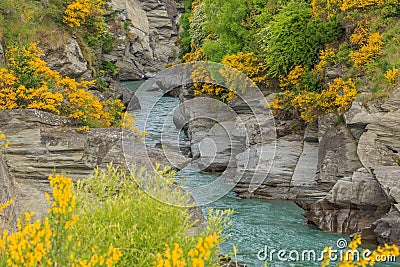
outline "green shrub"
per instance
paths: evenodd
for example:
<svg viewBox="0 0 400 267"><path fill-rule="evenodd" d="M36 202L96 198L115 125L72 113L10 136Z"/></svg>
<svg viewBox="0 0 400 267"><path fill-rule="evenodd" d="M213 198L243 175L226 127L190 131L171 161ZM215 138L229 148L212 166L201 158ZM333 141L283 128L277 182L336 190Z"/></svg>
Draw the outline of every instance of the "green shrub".
<svg viewBox="0 0 400 267"><path fill-rule="evenodd" d="M187 207L190 202L189 194L177 187L171 188L171 178L173 174L166 169L158 173L170 173L165 177L146 174L143 170L133 170L131 175L126 175L126 173L110 165L107 171L96 169L93 177L83 180L78 184L76 192L77 198L77 214L80 216L73 229L77 239L81 241L83 250L89 250L96 245L101 250L108 248L111 244L122 251L122 257L117 266L152 266L153 262L157 260L156 255L164 252L166 243L171 247L176 243L180 244L185 254L196 245L199 236L204 236L212 232L220 233L220 224L213 219L210 227L195 236L189 234L193 225ZM166 201L174 205L162 202ZM142 190L146 187L146 192ZM212 226L215 230L211 231Z"/></svg>
<svg viewBox="0 0 400 267"><path fill-rule="evenodd" d="M185 6L185 13L181 15L180 20L179 18L180 27L182 28L182 32L181 32L179 37L178 42L181 48L181 54L182 56L191 51L191 45L190 47L191 41L191 37L189 32L190 26L189 18L191 12L192 0L185 0L184 4Z"/></svg>
<svg viewBox="0 0 400 267"><path fill-rule="evenodd" d="M213 61L220 62L224 56L237 53L244 50L243 49L252 37L254 32L251 27L251 6L250 1L236 0L204 0L204 11L206 15L206 19L204 26L205 31L214 35L215 41L209 41L205 42L203 49L208 58Z"/></svg>
<svg viewBox="0 0 400 267"><path fill-rule="evenodd" d="M266 65L270 75L275 77L279 74L285 75L296 66L301 65L307 67L311 67L317 59L319 51L323 48L323 44L338 39L342 34L341 28L335 19L325 23L312 19L310 5L302 2L291 2L281 10L281 12L274 16L272 22L268 24L265 28L260 31L259 36L263 41L261 47L265 59Z"/></svg>
<svg viewBox="0 0 400 267"><path fill-rule="evenodd" d="M107 61L103 60L105 61L102 61L100 67L99 66L100 71L103 71L107 73L112 76L116 75L118 73L118 69L119 70L117 65L111 62Z"/></svg>

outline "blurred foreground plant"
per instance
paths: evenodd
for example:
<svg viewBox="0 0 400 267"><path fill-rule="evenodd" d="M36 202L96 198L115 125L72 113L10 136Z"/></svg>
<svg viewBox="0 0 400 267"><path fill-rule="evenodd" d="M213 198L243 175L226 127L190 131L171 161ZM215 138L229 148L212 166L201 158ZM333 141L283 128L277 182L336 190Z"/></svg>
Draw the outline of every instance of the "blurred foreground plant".
<svg viewBox="0 0 400 267"><path fill-rule="evenodd" d="M46 195L50 206L48 215L41 220L32 220L34 212L26 212L23 218L17 220L17 231L11 232L4 230L0 240L0 260L1 266L21 266L25 267L44 266L112 266L121 258L121 250L116 248L111 245L105 250L100 250L94 246L90 252L81 249L82 244L75 238L73 238L73 225L79 220L79 216L75 214L76 201L76 197L72 192L73 184L71 179L61 175L50 175L49 178L53 192L52 197Z"/></svg>

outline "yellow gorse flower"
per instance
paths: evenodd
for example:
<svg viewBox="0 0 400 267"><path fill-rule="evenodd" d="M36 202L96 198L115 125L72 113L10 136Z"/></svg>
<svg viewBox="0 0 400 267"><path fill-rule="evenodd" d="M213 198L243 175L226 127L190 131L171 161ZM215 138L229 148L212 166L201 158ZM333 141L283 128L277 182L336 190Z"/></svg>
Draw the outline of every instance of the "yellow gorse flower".
<svg viewBox="0 0 400 267"><path fill-rule="evenodd" d="M88 18L93 17L95 18L104 14L105 1L101 0L74 0L70 1L65 10L63 20L65 24L72 28L75 27L79 27L87 22Z"/></svg>
<svg viewBox="0 0 400 267"><path fill-rule="evenodd" d="M339 263L334 265L340 267L363 266L373 266L377 263L382 259L386 259L390 257L396 257L400 255L399 248L395 245L390 245L386 244L382 247L378 246L374 251L360 250L359 247L362 243L361 239L361 235L356 235L345 250L343 251L342 256ZM324 259L325 260L321 263L321 267L330 266L330 259L335 255L332 255L332 248L325 248ZM365 257L362 256L358 257L353 256L358 254L359 255L369 255Z"/></svg>
<svg viewBox="0 0 400 267"><path fill-rule="evenodd" d="M76 201L76 196L72 194L71 190L73 186L72 179L66 177L62 175L49 175L50 185L53 189L53 198L54 200L50 202L51 207L49 210L50 213L57 214L64 214L72 212L73 208L75 207ZM46 195L46 199L50 200L50 196Z"/></svg>
<svg viewBox="0 0 400 267"><path fill-rule="evenodd" d="M93 247L89 255L85 259L81 258L79 245L80 241L78 241L78 247L74 249L76 241L72 239L71 230L75 223L79 220L79 216L73 214L76 201L76 197L72 192L73 185L72 179L61 175L49 175L50 184L53 190L52 197L46 195L50 205L49 214L42 220L38 220L32 221L33 212L26 212L23 218L17 220L17 232L9 233L6 229L3 233L0 239L0 262L5 262L7 266L24 267L49 266L65 266L66 262L70 266L90 267L99 266L105 266L110 267L115 265L122 256L121 250L113 247L112 244L107 250L103 252L97 247ZM0 207L9 205L13 201L9 201Z"/></svg>
<svg viewBox="0 0 400 267"><path fill-rule="evenodd" d="M388 82L392 84L393 85L395 85L398 79L399 75L399 69L395 68L397 67L392 67L394 68L388 70L384 75L384 76Z"/></svg>
<svg viewBox="0 0 400 267"><path fill-rule="evenodd" d="M265 73L265 67L259 59L253 55L255 53L248 53L238 52L240 53L225 56L221 62L225 66L219 70L217 76L222 76L224 80L225 88L217 84L214 74L209 71L206 65L202 62L197 63L194 67L194 69L191 74L191 78L194 82L194 96L206 95L228 102L234 98L240 89L243 93L248 87L253 87L257 84L268 85L267 75ZM241 74L236 71L238 71L244 74Z"/></svg>
<svg viewBox="0 0 400 267"><path fill-rule="evenodd" d="M50 69L40 57L43 52L34 43L27 47L10 47L7 52L8 63L6 68L0 68L0 110L13 109L36 109L46 111L65 116L76 120L84 126L99 127L122 127L124 111L125 107L119 99L113 100L112 99L102 102L97 97L87 90L89 86L94 85L95 81L87 81L83 80L79 82L68 77L63 77L57 72Z"/></svg>
<svg viewBox="0 0 400 267"><path fill-rule="evenodd" d="M303 84L302 80L306 73L306 71L301 66L297 66L289 73L288 77L280 77L281 86L284 92L276 97L273 103L269 105L269 107L276 110L290 108L294 108L298 110L302 119L308 122L312 122L316 119L328 113L335 113L342 114L350 108L357 94L356 85L352 79L344 80L341 78L337 78L332 82L326 85L327 88L319 92L313 91L308 89L308 86Z"/></svg>
<svg viewBox="0 0 400 267"><path fill-rule="evenodd" d="M355 10L360 10L368 8L379 7L387 6L392 5L394 6L399 4L398 0L311 0L312 13L314 17L331 18L339 12L345 12Z"/></svg>
<svg viewBox="0 0 400 267"><path fill-rule="evenodd" d="M355 67L359 67L367 63L368 63L372 62L375 57L382 55L381 47L383 46L384 42L383 43L382 38L383 36L379 33L374 33L369 35L367 40L365 44L361 46L361 48L357 51L350 51L349 55L353 62Z"/></svg>
<svg viewBox="0 0 400 267"><path fill-rule="evenodd" d="M157 259L154 263L154 266L159 267L182 267L186 266L191 267L200 267L209 266L213 259L212 257L215 256L215 250L220 242L218 235L215 233L204 238L200 237L195 248L190 249L186 256L178 243L175 243L172 250L167 244L164 254L158 253L157 255Z"/></svg>
<svg viewBox="0 0 400 267"><path fill-rule="evenodd" d="M4 133L0 132L0 149L4 147L4 148L8 148L9 143L10 142L6 140L6 135ZM1 208L0 210L1 212Z"/></svg>
<svg viewBox="0 0 400 267"><path fill-rule="evenodd" d="M7 208L8 207L13 203L13 199L11 199L9 200L3 204L0 205L0 212Z"/></svg>

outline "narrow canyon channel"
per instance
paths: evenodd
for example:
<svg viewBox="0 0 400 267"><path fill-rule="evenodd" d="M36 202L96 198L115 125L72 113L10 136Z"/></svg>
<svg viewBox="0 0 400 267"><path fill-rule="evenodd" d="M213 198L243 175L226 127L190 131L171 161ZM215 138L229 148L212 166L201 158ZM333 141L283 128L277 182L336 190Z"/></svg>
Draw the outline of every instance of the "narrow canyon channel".
<svg viewBox="0 0 400 267"><path fill-rule="evenodd" d="M267 258L269 266L301 266L308 267L321 265L319 259L324 248L331 247L339 251L338 246L341 241L350 242L350 236L320 231L314 226L306 224L306 220L303 215L303 210L291 201L273 200L241 199L231 192L215 202L201 207L206 215L209 208L226 209L233 209L232 225L226 232L230 235L222 247L222 254L230 254L233 250L233 244L238 248L237 258L238 262L250 267L260 267L265 266L262 260ZM162 96L162 92L156 91L147 91L151 85L142 84L144 81L125 82L126 86L135 91L141 105L141 110L135 111L136 126L141 130L147 130L147 135L143 141L149 146L160 146L161 140L163 148L175 151L184 150L188 147L188 141L186 136L175 128L173 121L174 110L179 104L179 99L174 97ZM216 179L217 175L201 172L189 166L176 174L177 181L183 181L183 187L192 188L206 184ZM396 263L381 263L374 266L397 266ZM285 254L278 255L280 250L285 250ZM315 252L315 261L313 256L311 251Z"/></svg>

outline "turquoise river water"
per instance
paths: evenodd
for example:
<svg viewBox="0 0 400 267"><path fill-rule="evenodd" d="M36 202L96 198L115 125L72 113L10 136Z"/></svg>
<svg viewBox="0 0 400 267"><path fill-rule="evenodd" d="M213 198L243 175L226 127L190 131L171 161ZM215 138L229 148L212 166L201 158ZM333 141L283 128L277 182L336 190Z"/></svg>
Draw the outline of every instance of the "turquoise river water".
<svg viewBox="0 0 400 267"><path fill-rule="evenodd" d="M249 267L265 267L263 259L268 258L268 266L302 266L306 267L313 266L321 266L319 259L324 248L331 246L336 250L338 240L343 239L349 242L350 238L345 235L323 232L312 226L306 224L302 209L292 202L288 201L275 201L240 199L232 192L217 201L202 208L205 214L209 208L228 209L233 209L232 226L226 231L230 236L222 247L222 254L228 254L232 252L234 243L238 250L237 260ZM178 142L185 143L185 136L176 129L172 121L173 110L179 105L179 99L170 97L162 97L161 92L146 92L146 84L142 86L142 82L126 82L126 86L135 91L141 103L142 109L136 112L136 124L141 130L145 129L148 134L143 142L150 146L154 146L162 140L162 145L168 149L178 150ZM189 187L201 185L215 179L215 175L199 172L194 169L187 168L177 174L177 179L185 178L185 186ZM400 266L396 263L382 263L374 266ZM315 260L312 253L307 251L315 251ZM285 250L279 255L278 250Z"/></svg>

